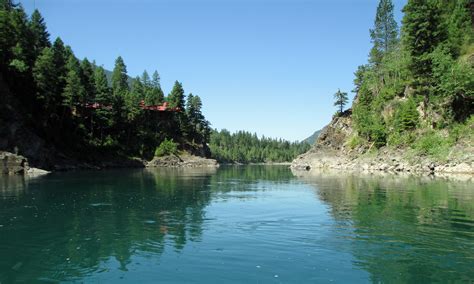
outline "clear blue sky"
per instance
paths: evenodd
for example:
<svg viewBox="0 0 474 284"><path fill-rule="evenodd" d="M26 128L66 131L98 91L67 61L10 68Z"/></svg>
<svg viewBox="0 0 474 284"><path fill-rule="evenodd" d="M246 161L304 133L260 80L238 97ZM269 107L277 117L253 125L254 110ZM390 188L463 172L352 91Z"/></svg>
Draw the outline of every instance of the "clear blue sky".
<svg viewBox="0 0 474 284"><path fill-rule="evenodd" d="M304 139L328 123L336 110L332 96L338 88L349 93L353 88L353 73L358 65L365 64L370 47L369 30L372 26L378 0L219 0L47 0L36 0L36 6L45 18L52 40L59 35L71 47L79 58L86 57L112 71L115 58L120 55L124 58L130 76L140 75L146 68L150 73L156 69L160 73L165 94L170 91L175 80L182 82L185 90L201 97L204 105L203 112L214 128L233 131L242 129L272 137L279 137L293 141ZM406 0L394 0L397 21L402 18L401 10ZM21 0L28 13L32 12L34 0Z"/></svg>

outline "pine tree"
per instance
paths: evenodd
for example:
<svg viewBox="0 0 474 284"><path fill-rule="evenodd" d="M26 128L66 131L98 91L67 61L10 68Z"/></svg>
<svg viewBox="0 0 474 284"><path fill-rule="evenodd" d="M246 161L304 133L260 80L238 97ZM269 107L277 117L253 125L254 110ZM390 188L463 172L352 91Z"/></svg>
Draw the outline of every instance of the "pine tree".
<svg viewBox="0 0 474 284"><path fill-rule="evenodd" d="M56 89L54 90L57 94L61 94L65 86L65 82L68 70L67 70L66 66L69 56L71 52L70 49L66 48L62 40L58 37L54 42L52 48L54 55L54 66L56 70L56 76L57 74L56 82L57 80Z"/></svg>
<svg viewBox="0 0 474 284"><path fill-rule="evenodd" d="M100 135L101 141L103 140L104 130L110 127L114 123L112 119L112 106L113 102L112 97L112 93L109 87L105 71L103 67L99 66L94 71L94 83L96 92L96 96L95 101L99 104L99 108L95 110L100 129Z"/></svg>
<svg viewBox="0 0 474 284"><path fill-rule="evenodd" d="M183 110L185 109L184 94L184 90L181 83L177 81L175 81L175 83L171 92L168 97L168 102L170 107L173 108L180 108L178 109Z"/></svg>
<svg viewBox="0 0 474 284"><path fill-rule="evenodd" d="M147 71L145 69L143 73L142 72L141 81L142 85L146 88L150 88L151 86L151 80L149 75Z"/></svg>
<svg viewBox="0 0 474 284"><path fill-rule="evenodd" d="M416 108L416 104L413 98L411 96L406 102L401 104L399 108L396 111L394 120L395 128L400 131L413 130L416 126L418 122L419 118L419 114Z"/></svg>
<svg viewBox="0 0 474 284"><path fill-rule="evenodd" d="M155 70L152 76L152 86L155 88L159 88L161 89L160 81L160 77L158 72Z"/></svg>
<svg viewBox="0 0 474 284"><path fill-rule="evenodd" d="M51 45L49 40L49 36L44 19L37 9L35 9L31 16L31 19L29 23L29 28L31 32L34 46L35 56L38 56L42 49L46 47L50 47Z"/></svg>
<svg viewBox="0 0 474 284"><path fill-rule="evenodd" d="M138 100L143 100L145 97L145 87L142 83L140 77L137 76L137 77L132 80L131 94L132 92L134 97L135 96Z"/></svg>
<svg viewBox="0 0 474 284"><path fill-rule="evenodd" d="M165 94L163 93L163 89L161 89L160 76L158 73L159 72L155 70L155 72L153 72L153 78L151 84L153 88L153 96L155 99L155 103L158 104L162 104L165 100Z"/></svg>
<svg viewBox="0 0 474 284"><path fill-rule="evenodd" d="M348 100L348 96L346 92L341 92L339 89L334 95L335 103L334 101L334 106L338 106L340 110L339 109L339 113L342 113L343 111L344 106L347 104Z"/></svg>
<svg viewBox="0 0 474 284"><path fill-rule="evenodd" d="M160 85L160 78L156 70L155 73L154 71L151 81L147 72L145 70L142 76L142 83L146 82L146 86L144 83L145 103L147 105L159 105L163 103L164 99L164 95Z"/></svg>
<svg viewBox="0 0 474 284"><path fill-rule="evenodd" d="M403 21L403 35L402 39L405 47L411 57L410 69L415 81L415 86L419 94L425 95L425 102L427 102L430 93L431 85L432 63L430 55L436 48L445 38L446 34L444 29L441 24L441 12L435 0L409 0L403 10L405 14Z"/></svg>
<svg viewBox="0 0 474 284"><path fill-rule="evenodd" d="M181 83L176 80L171 92L168 97L169 107L173 108L177 108L179 111L173 116L173 120L177 127L174 134L183 137L187 137L190 131L190 127L189 123L188 118L185 112L185 101L184 90Z"/></svg>
<svg viewBox="0 0 474 284"><path fill-rule="evenodd" d="M58 104L60 100L57 93L58 75L57 70L54 63L54 51L50 48L44 48L38 57L35 63L33 70L33 75L36 86L37 93L37 97L40 101L42 106L48 111L52 111Z"/></svg>
<svg viewBox="0 0 474 284"><path fill-rule="evenodd" d="M30 30L28 26L28 18L22 6L18 5L16 8L11 11L9 16L10 26L13 37L10 44L11 59L8 63L11 70L16 73L24 73L34 65L35 57L33 54L33 43L31 39L31 34Z"/></svg>
<svg viewBox="0 0 474 284"><path fill-rule="evenodd" d="M398 26L394 18L393 12L394 8L393 4L391 0L380 0L377 10L376 16L374 24L374 29L370 29L370 35L372 40L373 46L370 55L371 62L373 62L376 66L380 65L381 61L385 54L386 54L394 49L398 42Z"/></svg>
<svg viewBox="0 0 474 284"><path fill-rule="evenodd" d="M94 78L94 69L93 65L89 62L87 58L83 58L85 59L81 61L80 67L81 71L80 75L82 84L84 86L85 90L85 94L83 102L82 101L83 104L92 102L95 100L96 92Z"/></svg>
<svg viewBox="0 0 474 284"><path fill-rule="evenodd" d="M129 90L128 83L128 78L127 73L126 66L121 56L120 56L116 59L115 64L115 66L112 75L112 88L114 96L118 97L119 96L124 96L127 91Z"/></svg>
<svg viewBox="0 0 474 284"><path fill-rule="evenodd" d="M66 68L68 70L66 78L66 84L64 90L62 94L63 98L63 105L70 107L68 108L79 107L85 100L86 94L86 90L84 86L81 81L81 72L80 63L74 55L70 55Z"/></svg>
<svg viewBox="0 0 474 284"><path fill-rule="evenodd" d="M105 71L103 67L99 66L94 70L94 83L96 91L97 92L95 101L101 105L106 106L110 106L112 103L112 96L110 88L109 88L107 79Z"/></svg>

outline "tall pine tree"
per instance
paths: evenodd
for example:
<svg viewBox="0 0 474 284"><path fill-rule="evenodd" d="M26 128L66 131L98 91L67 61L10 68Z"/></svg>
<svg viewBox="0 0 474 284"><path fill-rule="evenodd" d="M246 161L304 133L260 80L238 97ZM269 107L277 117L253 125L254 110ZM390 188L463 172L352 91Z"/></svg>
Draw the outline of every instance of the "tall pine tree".
<svg viewBox="0 0 474 284"><path fill-rule="evenodd" d="M374 29L370 29L370 34L373 45L370 53L370 57L371 61L377 66L381 63L383 56L394 49L398 42L398 26L394 18L393 9L394 11L394 6L391 0L380 0L377 10L376 16L374 24Z"/></svg>
<svg viewBox="0 0 474 284"><path fill-rule="evenodd" d="M177 81L175 81L175 83L171 92L168 97L168 102L170 107L173 108L179 108L180 110L184 110L185 108L185 99L184 90L181 83Z"/></svg>
<svg viewBox="0 0 474 284"><path fill-rule="evenodd" d="M89 62L87 58L83 58L85 59L81 61L80 67L81 71L80 75L82 84L84 86L85 90L85 95L82 104L94 102L95 100L96 92L94 78L94 66Z"/></svg>
<svg viewBox="0 0 474 284"><path fill-rule="evenodd" d="M37 9L31 14L31 19L29 23L29 28L31 32L35 55L38 56L42 49L46 47L50 47L51 45L49 40L49 36L44 19L40 13Z"/></svg>
<svg viewBox="0 0 474 284"><path fill-rule="evenodd" d="M409 67L412 74L417 92L425 97L425 102L428 102L428 100L432 85L432 60L430 55L436 48L445 38L446 34L441 22L441 12L436 0L409 0L403 10L405 14L403 21L403 36L402 38L404 46L412 58Z"/></svg>
<svg viewBox="0 0 474 284"><path fill-rule="evenodd" d="M115 64L115 66L112 75L112 88L114 96L124 96L127 91L129 90L128 83L128 79L126 66L121 56L120 56L116 59Z"/></svg>
<svg viewBox="0 0 474 284"><path fill-rule="evenodd" d="M68 70L66 78L66 84L62 95L63 97L63 105L67 106L70 108L80 108L82 103L85 101L86 94L86 90L83 85L81 81L81 70L80 63L74 55L70 55L68 61L66 68Z"/></svg>

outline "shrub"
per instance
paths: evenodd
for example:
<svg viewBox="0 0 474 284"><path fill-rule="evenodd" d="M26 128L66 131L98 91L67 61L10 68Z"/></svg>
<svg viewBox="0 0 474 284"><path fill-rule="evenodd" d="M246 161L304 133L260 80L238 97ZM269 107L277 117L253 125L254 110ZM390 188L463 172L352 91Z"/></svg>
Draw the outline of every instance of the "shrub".
<svg viewBox="0 0 474 284"><path fill-rule="evenodd" d="M413 148L420 154L428 155L435 158L442 159L446 158L449 153L450 145L448 139L444 138L440 134L433 131L430 131L426 133L413 144Z"/></svg>
<svg viewBox="0 0 474 284"><path fill-rule="evenodd" d="M177 143L175 143L172 139L170 140L166 139L161 143L159 147L157 147L155 151L155 155L156 157L160 157L170 155L176 154L177 152Z"/></svg>
<svg viewBox="0 0 474 284"><path fill-rule="evenodd" d="M406 102L400 104L395 113L393 123L394 123L394 127L397 131L401 132L402 131L411 130L415 129L418 123L419 118L419 114L416 108L416 104L413 98L409 98Z"/></svg>
<svg viewBox="0 0 474 284"><path fill-rule="evenodd" d="M394 131L389 134L387 141L388 146L392 147L396 147L410 145L414 140L414 135L410 132L407 131L403 132Z"/></svg>
<svg viewBox="0 0 474 284"><path fill-rule="evenodd" d="M354 149L359 146L363 144L364 142L364 141L361 137L357 135L352 135L354 136L351 136L348 142L348 147L349 145L350 149Z"/></svg>

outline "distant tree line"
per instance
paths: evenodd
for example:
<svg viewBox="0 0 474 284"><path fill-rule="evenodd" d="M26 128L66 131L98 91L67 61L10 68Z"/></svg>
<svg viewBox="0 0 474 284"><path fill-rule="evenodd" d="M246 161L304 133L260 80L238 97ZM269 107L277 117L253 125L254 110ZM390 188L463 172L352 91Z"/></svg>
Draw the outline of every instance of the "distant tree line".
<svg viewBox="0 0 474 284"><path fill-rule="evenodd" d="M307 143L294 142L290 142L280 139L276 139L268 138L263 136L259 138L256 134L244 131L239 131L232 134L227 130L219 131L215 130L211 132L210 141L211 156L221 162L238 163L253 163L276 162L287 162L291 161L299 155L309 150L311 146Z"/></svg>
<svg viewBox="0 0 474 284"><path fill-rule="evenodd" d="M107 81L106 70L85 58L81 60L75 56L71 48L58 37L51 43L44 19L36 9L29 18L21 5L9 0L0 0L0 78L18 101L17 110L22 113L30 126L47 141L61 148L81 152L109 149L131 155L151 156L158 145L167 138L172 139L180 144L203 145L209 142L210 130L209 123L201 112L202 104L200 97L190 94L186 97L182 84L176 81L169 95L165 96L160 84L160 75L155 71L150 78L146 70L140 77L129 80L125 63L120 56L116 59L111 81ZM170 108L177 108L179 112L156 112L144 110L140 105L142 101L146 105L159 105L167 101ZM95 104L94 108L85 106Z"/></svg>

